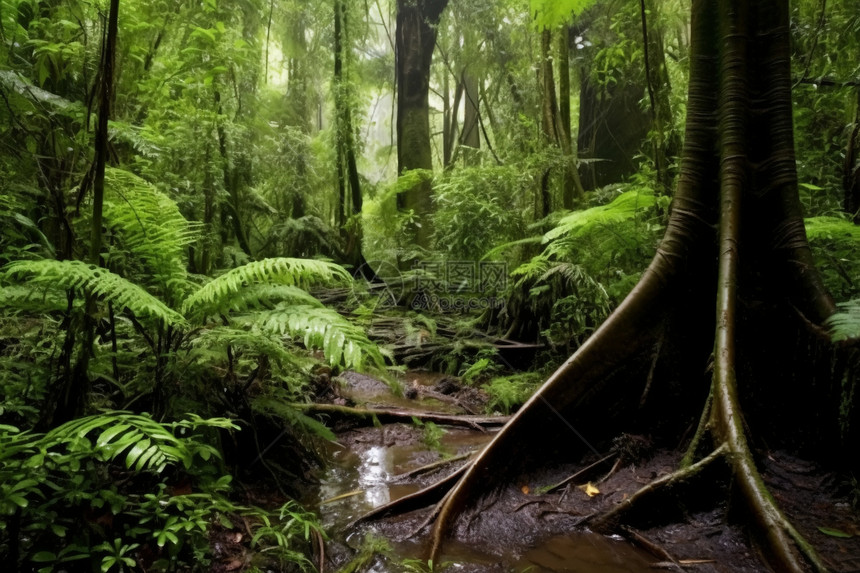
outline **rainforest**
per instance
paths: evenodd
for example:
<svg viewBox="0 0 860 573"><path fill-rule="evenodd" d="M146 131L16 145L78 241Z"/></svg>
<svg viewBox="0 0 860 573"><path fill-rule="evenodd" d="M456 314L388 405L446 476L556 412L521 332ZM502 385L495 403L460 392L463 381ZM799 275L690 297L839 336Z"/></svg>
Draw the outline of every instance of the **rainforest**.
<svg viewBox="0 0 860 573"><path fill-rule="evenodd" d="M7 572L619 572L860 572L860 0L0 0L0 568Z"/></svg>

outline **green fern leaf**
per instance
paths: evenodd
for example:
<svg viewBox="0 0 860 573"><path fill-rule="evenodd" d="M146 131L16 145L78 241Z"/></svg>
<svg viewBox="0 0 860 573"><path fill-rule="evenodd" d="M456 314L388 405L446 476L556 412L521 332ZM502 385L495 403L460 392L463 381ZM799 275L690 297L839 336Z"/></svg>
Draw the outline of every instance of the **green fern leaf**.
<svg viewBox="0 0 860 573"><path fill-rule="evenodd" d="M81 294L95 297L105 302L111 302L117 307L127 309L138 318L155 320L165 325L178 326L186 325L184 318L178 313L137 285L105 269L77 261L38 260L40 261L17 261L5 266L2 273L5 277L19 281L33 288L54 289L72 289Z"/></svg>
<svg viewBox="0 0 860 573"><path fill-rule="evenodd" d="M209 282L185 300L182 306L183 312L190 316L205 316L219 311L228 306L231 299L247 286L262 283L280 284L305 288L315 284L326 284L338 281L346 282L351 280L350 275L340 266L329 262L307 259L283 258L270 258L252 262L231 270Z"/></svg>
<svg viewBox="0 0 860 573"><path fill-rule="evenodd" d="M325 307L314 307L303 305L279 305L276 309L262 315L261 324L263 329L280 334L302 337L304 344L307 348L317 348L322 349L327 361L334 366L342 365L348 368L362 369L367 363L379 369L385 369L385 360L382 352L376 344L369 340L363 330L333 310Z"/></svg>
<svg viewBox="0 0 860 573"><path fill-rule="evenodd" d="M628 191L621 194L611 202L607 204L580 211L576 211L562 218L557 226L544 235L544 243L566 236L572 238L583 235L600 226L616 225L642 215L645 210L655 206L659 202L651 189L645 189Z"/></svg>

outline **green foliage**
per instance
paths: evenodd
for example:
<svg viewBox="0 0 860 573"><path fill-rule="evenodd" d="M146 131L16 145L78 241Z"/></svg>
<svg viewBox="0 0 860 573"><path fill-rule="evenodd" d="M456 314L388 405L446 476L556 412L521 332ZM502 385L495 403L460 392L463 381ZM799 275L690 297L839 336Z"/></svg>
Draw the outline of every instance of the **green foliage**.
<svg viewBox="0 0 860 573"><path fill-rule="evenodd" d="M51 571L53 566L75 560L89 560L106 571L115 565L127 564L130 552L141 545L156 544L175 560L184 545L193 541L200 547L213 512L236 508L220 493L227 489L230 479L219 467L220 452L203 437L215 429L236 430L236 426L227 419L204 419L193 414L177 422L165 424L154 421L152 417L124 412L106 412L99 415L72 420L43 435L20 431L12 426L0 426L0 511L5 515L17 514L23 536L7 542L19 544L27 559L39 565L41 571ZM194 480L201 493L182 495L167 495L169 484L184 474ZM129 491L122 483L135 483L138 490L150 487L150 492ZM2 521L2 529L7 531L8 521ZM118 475L125 476L121 482L115 481Z"/></svg>
<svg viewBox="0 0 860 573"><path fill-rule="evenodd" d="M611 310L630 290L649 261L661 230L658 207L665 207L668 198L657 198L648 187L620 192L611 202L565 215L543 236L544 251L510 272L514 280L505 303L508 314L530 324L531 330L521 332L519 336L532 337L541 332L552 345L561 347L565 353L580 345L585 337L604 320Z"/></svg>
<svg viewBox="0 0 860 573"><path fill-rule="evenodd" d="M530 0L530 11L534 16L534 21L537 29L552 28L569 22L573 16L577 15L593 4L596 0Z"/></svg>
<svg viewBox="0 0 860 573"><path fill-rule="evenodd" d="M288 563L294 566L298 566L302 571L315 571L315 567L303 552L295 550L297 537L306 544L310 542L312 535L318 535L322 539L323 533L315 514L306 511L295 502L291 501L281 506L275 515L271 517L266 513L260 512L259 517L260 522L255 528L250 544L252 548L260 548L275 553L282 566Z"/></svg>
<svg viewBox="0 0 860 573"><path fill-rule="evenodd" d="M370 341L363 329L349 321L334 310L318 306L296 305L278 305L275 309L261 316L261 327L271 332L302 337L305 347L322 349L327 361L333 366L361 369L367 366L371 366L383 371L385 362L382 352L377 345Z"/></svg>
<svg viewBox="0 0 860 573"><path fill-rule="evenodd" d="M860 297L860 285L855 277L860 276L860 263L857 259L856 254L860 238L860 227L843 217L820 216L805 219L807 235L820 273L829 292L838 300L845 300Z"/></svg>
<svg viewBox="0 0 860 573"><path fill-rule="evenodd" d="M416 417L412 417L412 423L423 429L423 442L427 448L444 453L441 440L447 431L431 421L423 421Z"/></svg>
<svg viewBox="0 0 860 573"><path fill-rule="evenodd" d="M490 397L487 409L491 412L498 411L508 415L521 405L530 397L543 381L541 373L532 372L502 377L494 378L484 387Z"/></svg>
<svg viewBox="0 0 860 573"><path fill-rule="evenodd" d="M337 281L347 282L351 280L349 274L341 267L329 262L305 259L281 258L271 258L257 261L233 269L209 282L186 299L182 305L183 312L192 315L203 316L220 312L231 306L231 299L247 286L259 283L275 283L306 288L314 284L327 284Z"/></svg>
<svg viewBox="0 0 860 573"><path fill-rule="evenodd" d="M104 207L105 223L110 232L111 245L106 256L107 265L125 276L139 277L144 286L171 305L176 305L193 288L187 283L186 260L186 249L197 240L196 226L192 225L183 217L174 201L138 176L120 169L106 169L106 195Z"/></svg>
<svg viewBox="0 0 860 573"><path fill-rule="evenodd" d="M78 261L37 260L12 262L4 267L0 276L7 281L15 280L35 289L69 289L84 297L93 297L105 303L112 303L120 309L126 309L140 319L151 320L166 326L183 326L186 320L178 313L137 285L105 269Z"/></svg>
<svg viewBox="0 0 860 573"><path fill-rule="evenodd" d="M519 239L525 231L523 226L525 206L520 198L525 196L524 190L534 181L529 171L523 172L519 165L493 167L465 168L448 173L434 184L434 200L436 208L433 218L436 243L447 258L455 260L477 260L494 245Z"/></svg>

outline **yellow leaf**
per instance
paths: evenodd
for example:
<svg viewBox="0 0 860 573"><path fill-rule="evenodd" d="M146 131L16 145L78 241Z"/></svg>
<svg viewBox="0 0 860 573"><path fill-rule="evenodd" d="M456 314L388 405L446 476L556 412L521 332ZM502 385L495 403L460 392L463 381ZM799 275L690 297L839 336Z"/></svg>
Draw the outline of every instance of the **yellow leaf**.
<svg viewBox="0 0 860 573"><path fill-rule="evenodd" d="M598 488L594 486L590 481L586 484L577 487L586 493L589 497L593 497L599 494L600 492Z"/></svg>

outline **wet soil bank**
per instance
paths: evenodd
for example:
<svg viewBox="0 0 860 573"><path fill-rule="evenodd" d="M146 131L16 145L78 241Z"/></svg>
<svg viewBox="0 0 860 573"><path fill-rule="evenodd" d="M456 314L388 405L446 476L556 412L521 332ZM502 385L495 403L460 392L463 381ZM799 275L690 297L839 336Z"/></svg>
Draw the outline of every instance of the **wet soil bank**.
<svg viewBox="0 0 860 573"><path fill-rule="evenodd" d="M631 513L610 537L588 531L588 516L617 505L655 478L677 469L681 453L647 449L635 460L614 466L615 458L550 493L546 490L599 459L588 455L577 463L551 468L535 468L500 491L490 492L475 510L461 519L441 558L451 572L581 572L634 573L664 569L703 572L770 572L739 508L728 486L713 486L732 482L727 469L719 464L693 482L654 497ZM465 456L486 444L493 435L488 431L401 423L343 429L329 451L330 463L320 476L320 485L308 502L318 509L331 538L326 545L326 571L339 571L358 554L369 535L386 538L393 551L377 554L358 570L377 572L404 571L402 559L423 559L428 532L425 522L429 508L353 526L354 521L371 510L428 486L466 463ZM833 572L860 572L860 519L845 497L844 479L782 452L762 453L761 464L764 477L774 496L802 534L816 547ZM441 376L417 374L407 378L405 386L417 388L411 397L392 398L387 385L358 375L346 375L340 398L360 405L467 413L457 401L437 400L431 395L440 389ZM415 474L416 469L447 459L452 461ZM470 408L478 406L479 397L472 393Z"/></svg>

